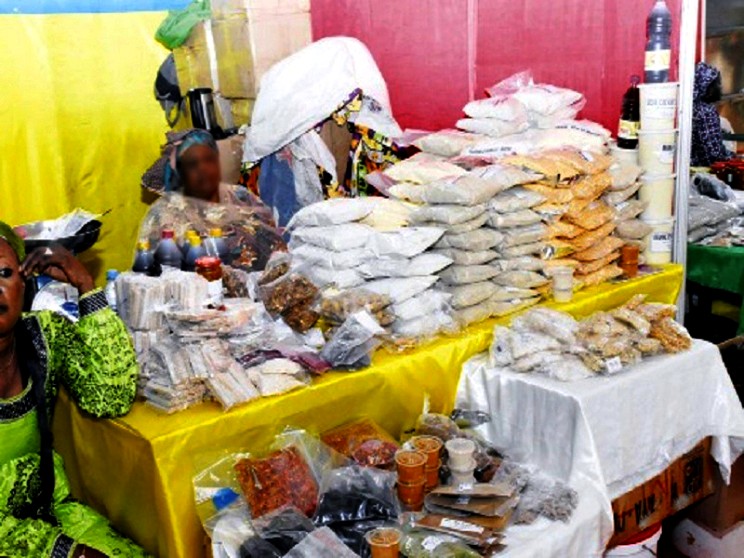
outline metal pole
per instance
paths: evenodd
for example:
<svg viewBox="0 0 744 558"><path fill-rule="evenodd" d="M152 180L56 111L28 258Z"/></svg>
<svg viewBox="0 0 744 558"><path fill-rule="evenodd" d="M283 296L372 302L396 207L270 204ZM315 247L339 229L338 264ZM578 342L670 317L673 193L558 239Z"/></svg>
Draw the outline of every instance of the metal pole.
<svg viewBox="0 0 744 558"><path fill-rule="evenodd" d="M683 0L682 4L680 30L679 69L679 91L678 112L679 134L677 150L677 178L675 204L676 219L674 241L674 261L686 267L687 252L688 203L690 179L690 154L692 130L692 105L694 81L700 0ZM684 322L686 293L684 280L678 303L678 321Z"/></svg>

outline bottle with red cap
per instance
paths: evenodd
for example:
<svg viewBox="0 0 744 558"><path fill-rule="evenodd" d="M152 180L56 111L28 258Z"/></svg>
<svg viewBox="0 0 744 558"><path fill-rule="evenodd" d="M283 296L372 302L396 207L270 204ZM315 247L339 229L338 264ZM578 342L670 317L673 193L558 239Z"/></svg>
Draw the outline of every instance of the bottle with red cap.
<svg viewBox="0 0 744 558"><path fill-rule="evenodd" d="M175 240L175 232L171 229L162 229L161 238L155 252L155 259L158 264L165 268L170 268L181 269L183 259L183 255Z"/></svg>

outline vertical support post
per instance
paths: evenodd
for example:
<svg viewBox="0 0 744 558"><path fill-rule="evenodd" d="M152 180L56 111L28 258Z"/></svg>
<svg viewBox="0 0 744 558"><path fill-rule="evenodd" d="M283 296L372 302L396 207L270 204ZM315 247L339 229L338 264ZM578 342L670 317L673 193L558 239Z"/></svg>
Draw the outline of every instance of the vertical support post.
<svg viewBox="0 0 744 558"><path fill-rule="evenodd" d="M679 132L677 150L677 174L675 194L675 216L676 214L673 254L674 261L686 267L687 251L688 202L690 179L689 171L692 130L692 106L697 43L700 0L683 0L681 14L678 76L680 81L678 108L678 122ZM680 322L684 321L686 293L684 280L678 303L678 318Z"/></svg>

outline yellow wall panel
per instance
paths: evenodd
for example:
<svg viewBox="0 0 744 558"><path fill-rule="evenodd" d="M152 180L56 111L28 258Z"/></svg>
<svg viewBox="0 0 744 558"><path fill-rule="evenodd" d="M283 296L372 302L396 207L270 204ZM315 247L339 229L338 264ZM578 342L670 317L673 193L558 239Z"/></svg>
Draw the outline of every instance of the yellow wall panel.
<svg viewBox="0 0 744 558"><path fill-rule="evenodd" d="M155 30L165 16L165 11L108 14L0 15L0 218L15 225L34 220L54 218L79 206L98 213L110 208L114 211L104 219L102 238L94 249L85 254L84 259L100 282L107 268L129 269L139 222L147 207L141 200L140 177L158 155L167 126L159 105L153 97L153 85L157 70L167 53L153 38Z"/></svg>

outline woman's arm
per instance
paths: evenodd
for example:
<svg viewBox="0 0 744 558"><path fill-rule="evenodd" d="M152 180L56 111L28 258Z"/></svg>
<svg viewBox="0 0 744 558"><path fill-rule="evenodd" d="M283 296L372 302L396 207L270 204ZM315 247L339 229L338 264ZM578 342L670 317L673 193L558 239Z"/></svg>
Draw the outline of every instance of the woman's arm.
<svg viewBox="0 0 744 558"><path fill-rule="evenodd" d="M110 417L123 415L129 411L135 397L138 369L131 341L124 325L118 317L109 307L102 289L94 289L93 280L85 269L65 248L57 246L52 248L44 248L34 251L25 261L22 269L27 276L36 273L43 273L56 279L68 282L77 288L81 295L79 303L80 319L75 325L57 314L45 313L38 315L48 346L50 371L55 376L52 380L62 382L83 410L97 417Z"/></svg>

